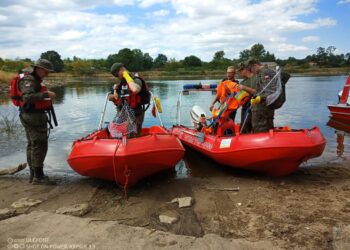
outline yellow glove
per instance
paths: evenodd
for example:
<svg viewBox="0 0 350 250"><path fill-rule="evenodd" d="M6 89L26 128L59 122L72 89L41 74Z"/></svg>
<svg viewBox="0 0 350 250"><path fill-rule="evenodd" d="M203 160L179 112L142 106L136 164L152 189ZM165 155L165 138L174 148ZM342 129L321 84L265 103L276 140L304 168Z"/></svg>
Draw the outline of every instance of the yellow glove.
<svg viewBox="0 0 350 250"><path fill-rule="evenodd" d="M124 73L122 74L127 83L128 84L134 81L126 70L122 72Z"/></svg>
<svg viewBox="0 0 350 250"><path fill-rule="evenodd" d="M256 105L260 103L261 101L261 97L259 96L254 97L256 98L252 97L250 101L251 105Z"/></svg>

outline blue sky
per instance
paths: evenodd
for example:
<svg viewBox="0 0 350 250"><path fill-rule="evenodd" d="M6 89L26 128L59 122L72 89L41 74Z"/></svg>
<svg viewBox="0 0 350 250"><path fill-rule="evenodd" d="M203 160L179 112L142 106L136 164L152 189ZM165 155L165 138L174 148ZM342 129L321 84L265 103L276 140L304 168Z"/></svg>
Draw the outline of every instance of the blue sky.
<svg viewBox="0 0 350 250"><path fill-rule="evenodd" d="M124 48L139 49L155 58L160 52L170 58L180 60L189 55L194 55L205 61L210 61L216 51L224 50L226 58L238 58L239 52L257 43L263 44L266 50L280 58L284 59L290 56L300 58L316 53L317 48L332 46L337 48L336 53L350 53L350 0L184 0L105 0L101 1L83 0L0 0L0 58L27 58L35 60L46 50L55 50L64 58L76 56L83 58L106 58L109 54L113 54Z"/></svg>

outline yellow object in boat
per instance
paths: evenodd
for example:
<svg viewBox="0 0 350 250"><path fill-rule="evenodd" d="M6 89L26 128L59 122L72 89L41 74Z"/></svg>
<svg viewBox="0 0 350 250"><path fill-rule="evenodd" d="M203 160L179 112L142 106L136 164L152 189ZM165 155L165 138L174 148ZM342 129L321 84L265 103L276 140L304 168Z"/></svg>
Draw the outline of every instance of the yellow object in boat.
<svg viewBox="0 0 350 250"><path fill-rule="evenodd" d="M162 113L162 108L160 99L158 97L154 97L154 101L156 105L157 109L159 113Z"/></svg>

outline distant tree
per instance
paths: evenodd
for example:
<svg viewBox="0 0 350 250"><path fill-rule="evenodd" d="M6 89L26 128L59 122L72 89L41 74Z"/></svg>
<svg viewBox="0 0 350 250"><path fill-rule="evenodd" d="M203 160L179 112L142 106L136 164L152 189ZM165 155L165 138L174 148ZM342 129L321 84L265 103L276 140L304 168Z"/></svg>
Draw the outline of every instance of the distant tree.
<svg viewBox="0 0 350 250"><path fill-rule="evenodd" d="M175 58L170 58L166 64L165 65L165 69L169 71L173 71L178 69L179 68L183 67L182 63L175 60Z"/></svg>
<svg viewBox="0 0 350 250"><path fill-rule="evenodd" d="M139 49L133 49L132 52L132 56L131 60L129 64L125 64L127 68L131 71L137 72L138 71L143 71L144 69L144 57L143 52Z"/></svg>
<svg viewBox="0 0 350 250"><path fill-rule="evenodd" d="M346 53L344 60L345 58L345 61L346 65L350 66L350 53Z"/></svg>
<svg viewBox="0 0 350 250"><path fill-rule="evenodd" d="M108 70L107 63L105 59L92 59L91 61L94 68L99 71L104 71Z"/></svg>
<svg viewBox="0 0 350 250"><path fill-rule="evenodd" d="M202 65L202 63L201 59L193 55L189 56L184 58L184 66L191 67L197 67Z"/></svg>
<svg viewBox="0 0 350 250"><path fill-rule="evenodd" d="M154 63L155 64L153 64L155 68L159 68L164 67L168 60L167 56L163 54L157 54L159 55L155 58Z"/></svg>
<svg viewBox="0 0 350 250"><path fill-rule="evenodd" d="M63 60L62 60L60 55L55 51L51 50L52 51L48 51L41 54L40 58L46 59L52 62L55 72L62 72L64 67L64 65Z"/></svg>
<svg viewBox="0 0 350 250"><path fill-rule="evenodd" d="M111 67L113 63L118 62L123 63L128 70L136 72L137 71L142 71L145 69L150 69L152 66L153 60L148 53L144 54L143 53L140 49L135 49L131 50L128 48L123 48L116 54L112 54L107 57L106 62L108 68L110 68Z"/></svg>
<svg viewBox="0 0 350 250"><path fill-rule="evenodd" d="M117 55L117 61L114 62L120 62L124 64L129 70L134 71L136 71L135 70L132 64L133 64L134 56L134 52L128 48L124 48L120 50L119 51Z"/></svg>
<svg viewBox="0 0 350 250"><path fill-rule="evenodd" d="M333 46L329 46L326 50L326 52L327 56L331 56L335 54L334 53L336 50L337 49Z"/></svg>
<svg viewBox="0 0 350 250"><path fill-rule="evenodd" d="M261 61L268 62L274 62L276 59L274 55L275 54L271 54L268 52L266 52L265 55L260 58Z"/></svg>
<svg viewBox="0 0 350 250"><path fill-rule="evenodd" d="M114 64L112 63L119 62L119 59L118 54L111 54L109 55L108 56L106 60L107 64L107 68L111 69L109 68Z"/></svg>
<svg viewBox="0 0 350 250"><path fill-rule="evenodd" d="M220 61L224 59L225 53L224 51L219 51L215 52L213 59L213 61Z"/></svg>
<svg viewBox="0 0 350 250"><path fill-rule="evenodd" d="M253 45L250 50L246 49L240 52L240 54L239 58L241 61L245 61L251 58L254 58L263 62L271 62L276 61L275 55L265 50L264 46L263 45L258 43Z"/></svg>
<svg viewBox="0 0 350 250"><path fill-rule="evenodd" d="M18 72L24 68L30 66L31 62L26 62L20 59L13 60L7 59L6 59L2 61L4 62L0 62L0 66L1 66L0 70L1 70L9 72Z"/></svg>
<svg viewBox="0 0 350 250"><path fill-rule="evenodd" d="M253 58L260 60L262 60L262 59L266 54L266 52L263 45L258 43L259 44L255 44L251 47L250 52L250 56Z"/></svg>
<svg viewBox="0 0 350 250"><path fill-rule="evenodd" d="M91 75L95 73L96 73L96 69L93 66L91 60L75 59L77 60L72 61L71 64L72 71L77 74L82 75Z"/></svg>
<svg viewBox="0 0 350 250"><path fill-rule="evenodd" d="M143 66L144 70L148 70L152 69L153 65L153 58L148 54L150 53L145 53L143 56Z"/></svg>
<svg viewBox="0 0 350 250"><path fill-rule="evenodd" d="M239 58L241 61L245 61L249 59L251 56L251 51L247 49L244 50L239 53Z"/></svg>
<svg viewBox="0 0 350 250"><path fill-rule="evenodd" d="M320 47L317 49L317 56L316 54L317 64L321 66L326 64L327 62L327 53L325 49L326 48Z"/></svg>

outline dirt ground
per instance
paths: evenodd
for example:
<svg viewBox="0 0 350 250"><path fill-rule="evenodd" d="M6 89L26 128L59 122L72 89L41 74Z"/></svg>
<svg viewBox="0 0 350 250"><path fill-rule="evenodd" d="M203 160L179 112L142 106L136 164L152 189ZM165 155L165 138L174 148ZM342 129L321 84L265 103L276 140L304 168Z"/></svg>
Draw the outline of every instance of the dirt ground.
<svg viewBox="0 0 350 250"><path fill-rule="evenodd" d="M95 218L101 221L117 221L122 224L160 230L178 234L199 237L208 234L216 234L226 238L243 239L253 242L269 240L276 248L287 249L343 249L344 244L350 247L350 239L336 234L350 224L350 164L348 160L338 163L326 163L317 166L303 167L289 177L277 178L234 170L218 166L214 168L210 160L202 158L198 167L190 167L189 178L176 178L173 171L158 174L144 180L128 190L128 200L125 199L124 192L115 183L81 177L54 177L59 183L55 186L35 186L28 183L28 168L15 176L0 176L0 208L10 208L12 203L24 197L43 200L42 203L34 207L17 209L17 214L30 213L37 210L53 212L62 207L85 202L89 204L90 210L84 217ZM173 198L189 196L194 200L193 206L180 209L176 203L169 203ZM179 221L173 224L164 224L159 221L159 214L170 213L178 215ZM225 191L224 188L239 188L239 191ZM197 153L190 157L200 157Z"/></svg>

